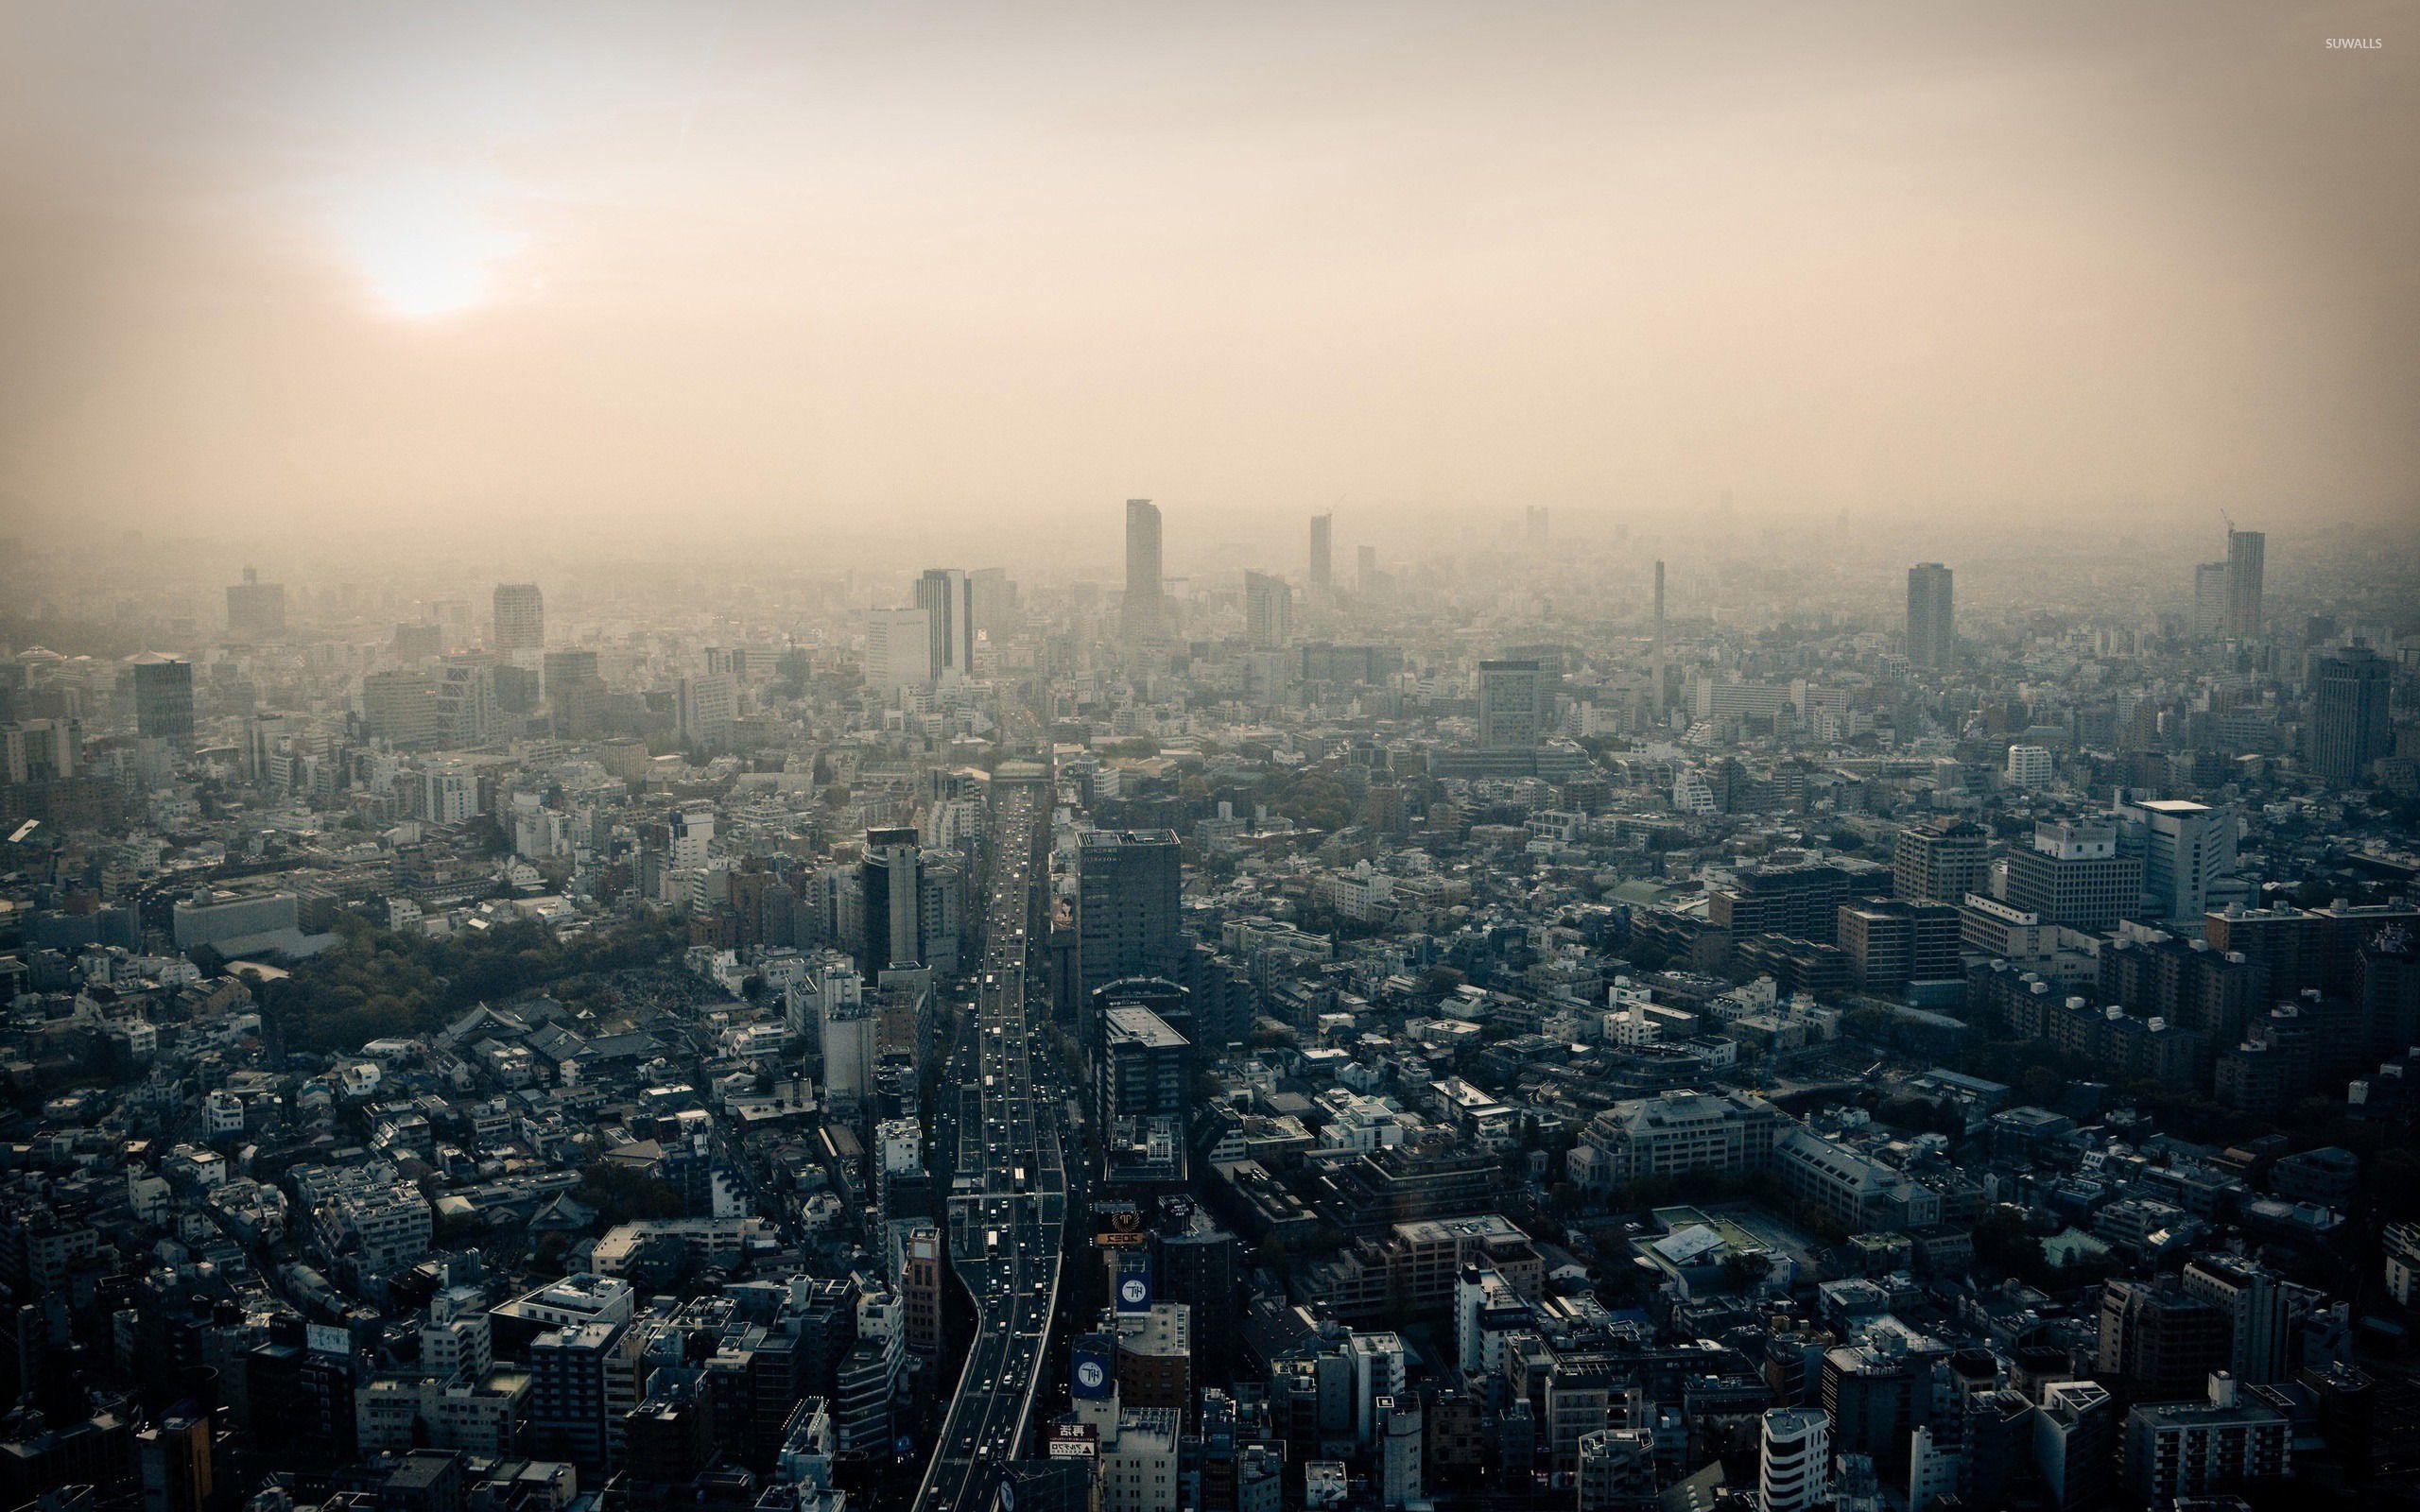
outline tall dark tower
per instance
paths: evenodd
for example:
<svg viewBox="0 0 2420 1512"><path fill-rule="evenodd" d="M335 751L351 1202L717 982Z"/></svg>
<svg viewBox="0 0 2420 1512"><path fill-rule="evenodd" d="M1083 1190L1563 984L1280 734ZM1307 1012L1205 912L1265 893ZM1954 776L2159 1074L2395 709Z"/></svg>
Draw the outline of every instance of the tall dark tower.
<svg viewBox="0 0 2420 1512"><path fill-rule="evenodd" d="M973 676L975 627L973 582L964 572L955 569L935 568L925 571L915 588L915 607L926 612L931 662L936 677L951 670L964 676Z"/></svg>
<svg viewBox="0 0 2420 1512"><path fill-rule="evenodd" d="M493 593L493 649L510 657L512 652L542 649L544 644L543 595L538 585L527 583L497 585Z"/></svg>
<svg viewBox="0 0 2420 1512"><path fill-rule="evenodd" d="M1095 990L1112 980L1135 975L1173 976L1179 969L1183 936L1181 925L1181 850L1175 833L1164 830L1128 832L1098 830L1085 833L1078 850L1078 960L1080 1001L1089 1003Z"/></svg>
<svg viewBox="0 0 2420 1512"><path fill-rule="evenodd" d="M145 738L164 740L180 750L191 750L195 734L195 706L192 664L183 660L146 651L127 660L131 675L137 733Z"/></svg>
<svg viewBox="0 0 2420 1512"><path fill-rule="evenodd" d="M1649 707L1660 724L1666 711L1666 687L1668 673L1666 564L1660 558L1654 564L1652 684Z"/></svg>
<svg viewBox="0 0 2420 1512"><path fill-rule="evenodd" d="M1320 514L1310 519L1308 587L1315 595L1324 595L1332 586L1332 514Z"/></svg>
<svg viewBox="0 0 2420 1512"><path fill-rule="evenodd" d="M1941 563L1924 563L1910 568L1908 575L1907 651L1910 663L1923 667L1941 667L1950 661L1955 644L1952 571Z"/></svg>
<svg viewBox="0 0 2420 1512"><path fill-rule="evenodd" d="M2309 725L2308 754L2313 773L2332 787L2359 786L2373 762L2392 752L2394 739L2390 720L2391 663L2367 645L2359 642L2317 660L2314 667L2312 717Z"/></svg>
<svg viewBox="0 0 2420 1512"><path fill-rule="evenodd" d="M1148 499L1130 499L1126 506L1126 585L1122 614L1123 627L1129 641L1154 641L1162 638L1166 628L1166 606L1163 586L1163 542L1161 511Z"/></svg>
<svg viewBox="0 0 2420 1512"><path fill-rule="evenodd" d="M2226 631L2230 636L2248 639L2258 635L2262 622L2262 600L2265 557L2265 532L2240 531L2230 528L2228 533Z"/></svg>

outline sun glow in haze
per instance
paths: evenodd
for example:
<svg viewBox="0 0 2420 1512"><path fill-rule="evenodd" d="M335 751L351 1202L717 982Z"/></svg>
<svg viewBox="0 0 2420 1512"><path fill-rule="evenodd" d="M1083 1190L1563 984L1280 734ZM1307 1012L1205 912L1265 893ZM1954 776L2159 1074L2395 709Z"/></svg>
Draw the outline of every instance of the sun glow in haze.
<svg viewBox="0 0 2420 1512"><path fill-rule="evenodd" d="M468 194L435 185L381 191L350 206L339 223L345 249L380 311L400 319L425 320L454 315L490 301L495 296L498 268L521 249L527 238L493 224L474 206Z"/></svg>

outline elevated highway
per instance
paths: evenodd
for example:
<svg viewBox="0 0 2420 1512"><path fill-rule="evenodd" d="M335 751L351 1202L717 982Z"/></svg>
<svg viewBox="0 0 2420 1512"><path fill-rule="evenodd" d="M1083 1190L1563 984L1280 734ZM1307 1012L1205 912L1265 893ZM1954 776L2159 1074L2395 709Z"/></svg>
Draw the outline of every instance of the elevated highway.
<svg viewBox="0 0 2420 1512"><path fill-rule="evenodd" d="M1063 1092L1044 1040L1047 1024L1028 991L1028 968L1045 875L1044 848L1052 789L1047 767L1009 762L994 776L989 835L989 867L983 906L984 947L973 1015L955 1063L966 1068L959 1087L959 1141L951 1171L946 1236L955 1273L973 1299L976 1332L916 1501L917 1512L991 1512L1004 1465L1021 1455L1044 1368L1060 1282L1069 1189L1056 1114Z"/></svg>

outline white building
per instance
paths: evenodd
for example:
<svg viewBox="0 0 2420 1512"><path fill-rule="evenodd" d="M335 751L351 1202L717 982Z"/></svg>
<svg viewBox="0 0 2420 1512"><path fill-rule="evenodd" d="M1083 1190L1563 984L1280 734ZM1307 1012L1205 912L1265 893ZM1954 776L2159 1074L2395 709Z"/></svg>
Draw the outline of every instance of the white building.
<svg viewBox="0 0 2420 1512"><path fill-rule="evenodd" d="M2130 799L2120 801L2116 816L2127 828L2128 841L2139 844L2143 861L2141 887L2144 904L2152 918L2166 921L2197 924L2212 904L2212 888L2236 868L2238 824L2234 813L2186 800Z"/></svg>
<svg viewBox="0 0 2420 1512"><path fill-rule="evenodd" d="M864 675L869 685L891 693L929 684L938 675L933 662L932 628L929 613L924 609L873 610L867 619Z"/></svg>
<svg viewBox="0 0 2420 1512"><path fill-rule="evenodd" d="M1757 1500L1765 1512L1807 1512L1824 1502L1829 1479L1829 1419L1822 1409L1805 1407L1770 1409L1762 1417Z"/></svg>
<svg viewBox="0 0 2420 1512"><path fill-rule="evenodd" d="M726 742L738 714L737 684L733 673L725 671L683 675L676 683L676 712L678 735L685 743L697 746L713 746Z"/></svg>
<svg viewBox="0 0 2420 1512"><path fill-rule="evenodd" d="M683 811L672 817L669 826L669 862L674 870L704 867L709 858L711 844L716 832L716 815L711 809Z"/></svg>

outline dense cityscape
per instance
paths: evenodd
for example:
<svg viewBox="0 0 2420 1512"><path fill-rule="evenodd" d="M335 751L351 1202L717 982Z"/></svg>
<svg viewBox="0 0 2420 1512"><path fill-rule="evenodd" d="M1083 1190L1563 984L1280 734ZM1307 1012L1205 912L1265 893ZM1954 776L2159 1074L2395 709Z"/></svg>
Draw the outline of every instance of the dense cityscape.
<svg viewBox="0 0 2420 1512"><path fill-rule="evenodd" d="M0 0L0 1512L2420 1512L2420 62L2411 0Z"/></svg>
<svg viewBox="0 0 2420 1512"><path fill-rule="evenodd" d="M1477 510L1427 533L1343 510L1236 541L1214 511L1105 500L1080 541L983 566L789 550L690 558L588 544L438 550L156 535L0 549L0 1505L53 1512L1289 1512L1289 1508L1884 1509L2303 1506L2321 1494L2402 1506L2420 1494L2420 558L2407 527L2217 520L2201 535L1744 519L1720 496L1688 512Z"/></svg>

